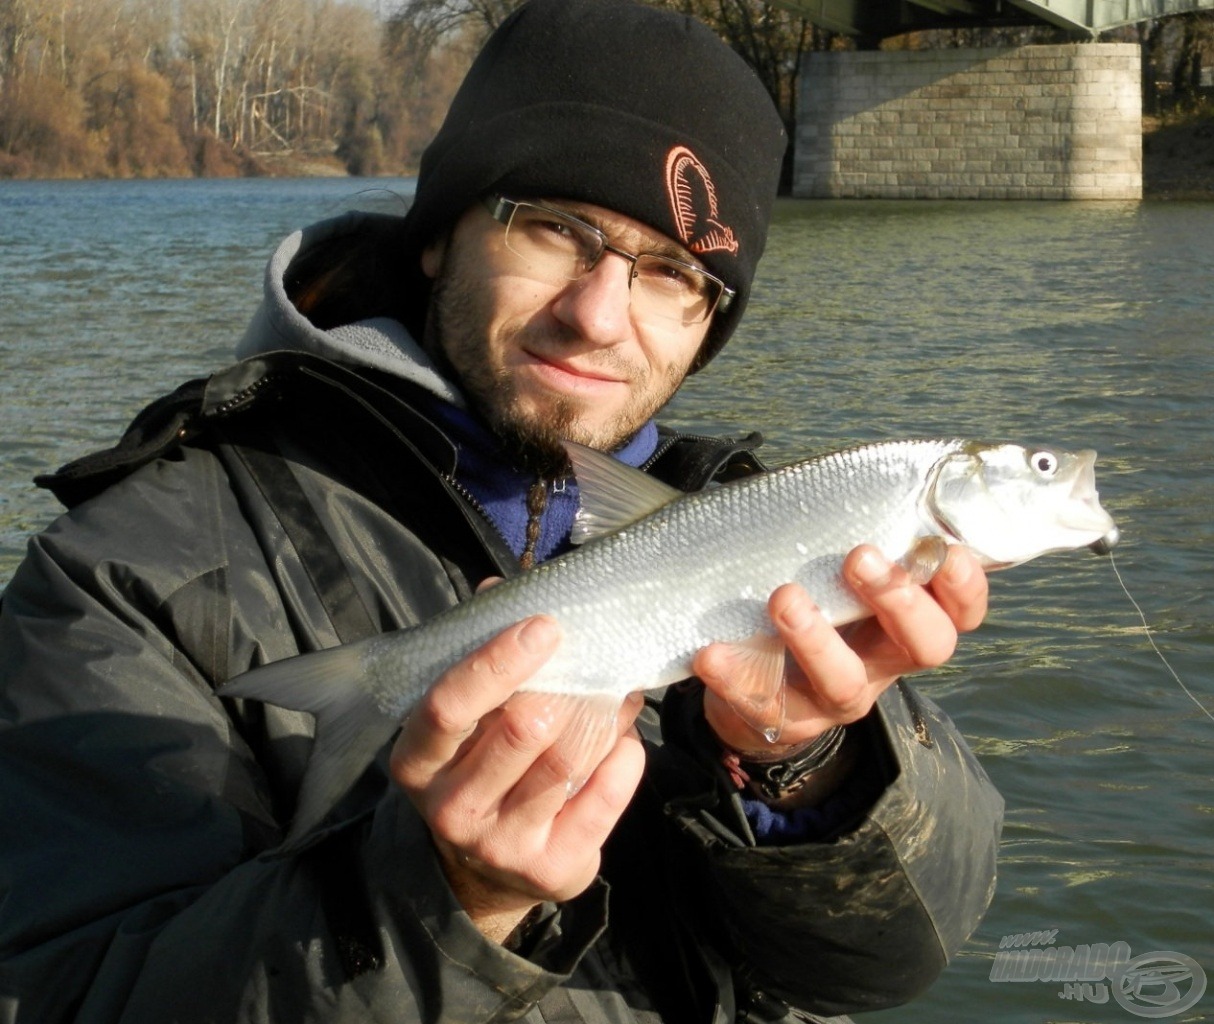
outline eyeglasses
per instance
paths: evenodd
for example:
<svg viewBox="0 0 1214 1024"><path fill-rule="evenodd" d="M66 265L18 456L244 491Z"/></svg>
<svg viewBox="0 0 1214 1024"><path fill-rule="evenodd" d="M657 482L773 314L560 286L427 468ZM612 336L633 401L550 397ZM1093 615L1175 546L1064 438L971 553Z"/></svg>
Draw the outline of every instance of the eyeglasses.
<svg viewBox="0 0 1214 1024"><path fill-rule="evenodd" d="M653 253L631 254L609 244L603 231L563 211L539 204L492 196L484 201L491 216L505 227L505 247L526 262L529 271L539 279L548 282L577 280L591 271L607 251L626 259L631 265L629 279L631 310L642 321L676 322L686 327L706 321L717 309L725 310L736 293L719 279L692 264Z"/></svg>

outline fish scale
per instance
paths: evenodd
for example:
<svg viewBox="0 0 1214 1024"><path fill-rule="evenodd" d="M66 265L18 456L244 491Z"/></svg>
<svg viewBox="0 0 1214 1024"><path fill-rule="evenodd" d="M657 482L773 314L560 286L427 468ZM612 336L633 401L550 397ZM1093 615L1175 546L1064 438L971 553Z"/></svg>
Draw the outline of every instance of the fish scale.
<svg viewBox="0 0 1214 1024"><path fill-rule="evenodd" d="M448 669L508 627L535 614L548 614L560 623L561 643L549 661L520 689L584 702L568 726L588 752L612 731L620 702L634 690L657 688L688 677L695 652L715 641L736 647L738 710L761 731L769 730L756 709L770 708L783 686L784 652L765 611L770 594L783 583L800 582L836 626L871 613L841 578L842 559L859 543L875 544L889 559L910 563L924 537L935 537L936 567L945 543L965 543L992 569L1020 563L1045 552L1116 542L1117 531L1094 490L1094 452L1063 452L953 440L912 440L857 447L685 495L597 451L567 444L581 497L574 550L493 587L415 627L253 670L222 688L222 696L265 700L317 716L317 734L288 844L297 840L322 819L392 734L427 688Z"/></svg>
<svg viewBox="0 0 1214 1024"><path fill-rule="evenodd" d="M924 442L887 449L861 449L739 481L677 501L633 525L585 545L575 558L556 559L484 596L479 608L464 604L451 611L420 654L429 671L466 655L508 626L531 614L549 614L561 621L563 640L560 651L523 689L570 694L612 694L624 679L635 681L630 689L659 687L688 677L693 654L712 641L740 641L758 632L772 632L765 610L768 595L782 583L795 580L811 591L827 619L837 624L859 617L864 609L839 577L837 561L859 542L874 543L892 558L900 557L929 526L920 521L907 480L922 481L939 458L961 447L961 442ZM382 658L382 678L399 680L408 670L405 653L386 642L383 654L368 655L369 666ZM397 687L376 689L380 709L400 717L417 698ZM839 507L868 510L864 520L837 517ZM672 577L682 583L678 601L665 602ZM420 651L411 648L406 657L416 660ZM655 558L661 562L662 574L655 574Z"/></svg>

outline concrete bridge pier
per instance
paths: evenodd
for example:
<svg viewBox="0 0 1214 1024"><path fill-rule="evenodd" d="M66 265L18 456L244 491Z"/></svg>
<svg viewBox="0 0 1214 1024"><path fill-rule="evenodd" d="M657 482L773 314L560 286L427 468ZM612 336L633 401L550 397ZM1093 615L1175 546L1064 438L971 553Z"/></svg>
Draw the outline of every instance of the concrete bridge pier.
<svg viewBox="0 0 1214 1024"><path fill-rule="evenodd" d="M793 195L818 198L1138 199L1142 198L1141 53L1133 43L1069 43L993 49L808 53L801 69L798 123L795 141Z"/></svg>

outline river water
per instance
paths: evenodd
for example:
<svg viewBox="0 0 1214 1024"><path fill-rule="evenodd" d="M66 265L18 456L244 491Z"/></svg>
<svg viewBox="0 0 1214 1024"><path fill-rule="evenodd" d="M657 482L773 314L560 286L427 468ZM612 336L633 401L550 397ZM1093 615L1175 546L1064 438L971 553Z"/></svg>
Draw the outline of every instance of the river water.
<svg viewBox="0 0 1214 1024"><path fill-rule="evenodd" d="M1098 449L1101 496L1123 530L1115 561L1175 673L1214 714L1214 493L1210 388L1214 378L1214 204L797 202L780 203L747 321L724 354L678 395L666 418L694 430L765 432L769 462L779 462L859 440L945 434ZM1124 1022L1165 1015L1137 996L1118 1002L1100 982L1076 989L1055 981L992 981L992 964L1004 936L1056 929L1055 947L1126 943L1135 958L1160 951L1189 958L1211 976L1211 992L1169 1020L1214 1020L1214 797L1210 790L1214 722L1189 699L1158 658L1109 561L1084 552L1050 557L994 577L992 613L948 667L920 678L920 687L954 717L1008 801L999 879L990 913L934 988L910 1006L863 1019L908 1022ZM301 224L357 206L399 210L411 182L344 180L0 183L0 586L12 576L27 536L55 515L54 501L31 485L31 476L112 441L137 409L181 380L222 366L258 297L263 263L279 238Z"/></svg>

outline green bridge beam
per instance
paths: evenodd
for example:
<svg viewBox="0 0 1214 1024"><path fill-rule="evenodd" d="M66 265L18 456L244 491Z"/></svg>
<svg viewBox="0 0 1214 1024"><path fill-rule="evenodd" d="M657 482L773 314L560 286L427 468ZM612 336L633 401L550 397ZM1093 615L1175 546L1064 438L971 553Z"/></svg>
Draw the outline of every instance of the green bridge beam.
<svg viewBox="0 0 1214 1024"><path fill-rule="evenodd" d="M1046 23L1060 27L1078 37L1096 38L1103 32L1113 28L1197 10L1214 10L1214 0L775 0L779 5L803 14L820 27L847 35L869 39L879 39L912 31L943 28L1021 26Z"/></svg>

